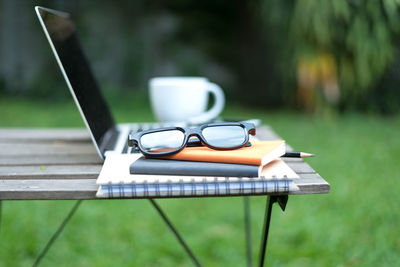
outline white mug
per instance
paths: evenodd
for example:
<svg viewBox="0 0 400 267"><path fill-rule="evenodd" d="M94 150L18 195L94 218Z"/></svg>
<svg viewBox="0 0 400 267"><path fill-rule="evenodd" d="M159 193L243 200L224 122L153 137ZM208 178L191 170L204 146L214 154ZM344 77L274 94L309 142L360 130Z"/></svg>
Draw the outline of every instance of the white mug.
<svg viewBox="0 0 400 267"><path fill-rule="evenodd" d="M219 86L214 83L209 82L206 78L200 77L156 77L149 80L149 90L152 109L158 121L165 122L187 122L193 124L199 124L210 121L218 116L222 112L225 103L225 99L223 91ZM215 98L215 102L212 108L206 111L210 92Z"/></svg>

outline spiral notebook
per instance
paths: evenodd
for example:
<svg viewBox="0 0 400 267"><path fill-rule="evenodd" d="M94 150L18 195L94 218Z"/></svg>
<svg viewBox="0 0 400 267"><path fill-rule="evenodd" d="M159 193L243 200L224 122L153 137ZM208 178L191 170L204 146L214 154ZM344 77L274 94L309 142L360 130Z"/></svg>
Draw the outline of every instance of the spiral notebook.
<svg viewBox="0 0 400 267"><path fill-rule="evenodd" d="M130 174L129 170L130 164L136 160L139 155L133 154L109 154L106 158L102 169L96 182L99 186L96 196L100 198L117 198L130 197L137 198L193 197L249 195L259 195L273 193L287 193L297 191L298 188L293 181L296 177L290 177L282 173L279 177L272 174L268 177L256 177L252 178L244 177L223 177L201 176L151 175ZM282 161L283 164L293 173L293 171Z"/></svg>

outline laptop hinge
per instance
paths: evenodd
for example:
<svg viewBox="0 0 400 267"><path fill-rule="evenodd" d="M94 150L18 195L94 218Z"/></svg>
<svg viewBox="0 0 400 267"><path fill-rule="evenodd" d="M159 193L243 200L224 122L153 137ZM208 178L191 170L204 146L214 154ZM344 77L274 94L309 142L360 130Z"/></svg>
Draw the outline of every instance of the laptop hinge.
<svg viewBox="0 0 400 267"><path fill-rule="evenodd" d="M118 140L119 132L116 127L114 127L110 129L101 137L100 142L100 146L99 148L101 153L104 155L105 151L110 150L114 150L117 142Z"/></svg>

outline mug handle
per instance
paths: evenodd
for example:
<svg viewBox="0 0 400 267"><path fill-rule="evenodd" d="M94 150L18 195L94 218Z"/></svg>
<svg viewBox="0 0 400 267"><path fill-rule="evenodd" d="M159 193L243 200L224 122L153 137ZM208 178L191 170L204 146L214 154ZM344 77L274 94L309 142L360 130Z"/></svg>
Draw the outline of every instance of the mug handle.
<svg viewBox="0 0 400 267"><path fill-rule="evenodd" d="M189 122L193 124L199 124L204 123L210 121L218 116L222 111L224 107L225 102L225 98L223 90L217 84L213 83L208 83L207 89L206 90L212 94L213 94L215 98L215 102L212 108L204 113L198 116L189 119Z"/></svg>

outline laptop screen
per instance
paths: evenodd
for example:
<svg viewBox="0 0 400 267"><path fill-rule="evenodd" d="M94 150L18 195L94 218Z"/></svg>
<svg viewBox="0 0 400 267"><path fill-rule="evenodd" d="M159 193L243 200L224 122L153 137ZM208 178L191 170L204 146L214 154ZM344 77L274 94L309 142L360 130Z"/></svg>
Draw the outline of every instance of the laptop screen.
<svg viewBox="0 0 400 267"><path fill-rule="evenodd" d="M97 148L101 150L100 153L103 153L101 145L114 129L115 123L107 105L103 98L93 75L91 71L87 60L82 50L78 39L76 33L74 24L67 13L60 12L39 7L36 8L41 23L62 71L65 79L84 120L97 144Z"/></svg>

